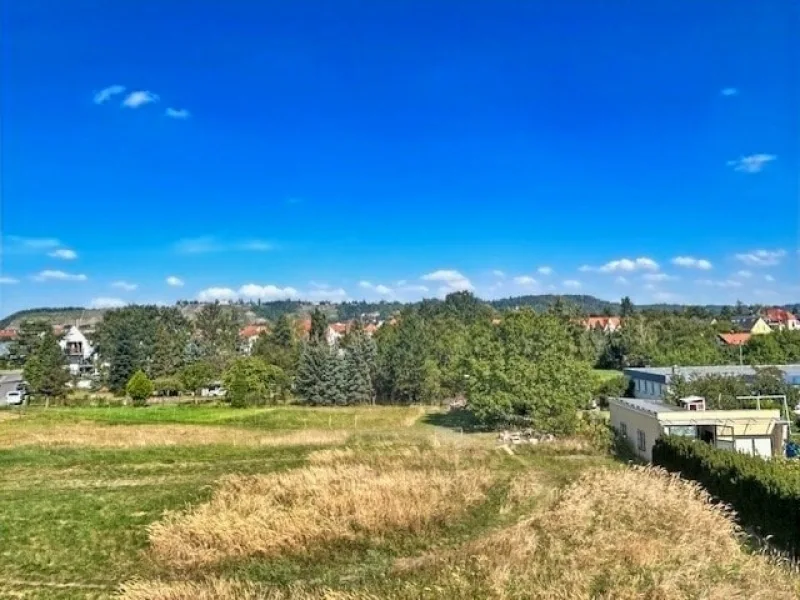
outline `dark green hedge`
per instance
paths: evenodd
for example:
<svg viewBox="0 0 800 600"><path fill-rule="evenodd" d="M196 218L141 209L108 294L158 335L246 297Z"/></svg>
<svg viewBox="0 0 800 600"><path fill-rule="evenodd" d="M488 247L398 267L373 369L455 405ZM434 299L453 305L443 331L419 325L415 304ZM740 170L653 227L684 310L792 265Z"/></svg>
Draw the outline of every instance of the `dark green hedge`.
<svg viewBox="0 0 800 600"><path fill-rule="evenodd" d="M800 554L800 461L791 461L777 458L769 460L736 452L717 449L705 443L686 438L666 436L657 440L653 450L653 462L669 471L678 472L684 477L698 481L714 496L732 506L737 513L743 526L755 528L759 534L772 536L772 542L779 547L795 555Z"/></svg>

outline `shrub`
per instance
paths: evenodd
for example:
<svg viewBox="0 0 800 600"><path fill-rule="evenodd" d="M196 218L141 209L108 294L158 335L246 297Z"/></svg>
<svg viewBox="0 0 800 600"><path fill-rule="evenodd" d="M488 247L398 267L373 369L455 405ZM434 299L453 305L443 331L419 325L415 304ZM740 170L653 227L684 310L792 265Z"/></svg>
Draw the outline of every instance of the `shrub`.
<svg viewBox="0 0 800 600"><path fill-rule="evenodd" d="M779 547L796 555L800 549L800 465L783 459L764 460L760 457L718 449L706 444L688 438L664 437L656 441L653 451L653 462L669 470L680 472L683 476L700 482L711 494L734 507L744 525L756 528L760 534L772 536L772 541Z"/></svg>
<svg viewBox="0 0 800 600"><path fill-rule="evenodd" d="M154 387L152 382L143 371L139 370L133 374L126 386L126 393L132 398L134 405L139 406L144 405L149 397L153 394Z"/></svg>
<svg viewBox="0 0 800 600"><path fill-rule="evenodd" d="M158 377L153 382L154 391L160 395L169 396L178 395L183 389L182 381L176 377Z"/></svg>
<svg viewBox="0 0 800 600"><path fill-rule="evenodd" d="M243 357L235 359L224 375L224 381L227 392L227 398L233 407L240 407L257 404L272 404L284 400L289 386L288 379L282 369L276 366L267 364L264 360L256 357Z"/></svg>

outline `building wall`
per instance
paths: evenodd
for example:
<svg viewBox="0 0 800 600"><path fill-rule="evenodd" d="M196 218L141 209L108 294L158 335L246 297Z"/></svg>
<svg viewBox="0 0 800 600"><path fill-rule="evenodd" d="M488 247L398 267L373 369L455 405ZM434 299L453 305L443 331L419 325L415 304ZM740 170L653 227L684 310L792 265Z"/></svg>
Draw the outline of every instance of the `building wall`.
<svg viewBox="0 0 800 600"><path fill-rule="evenodd" d="M625 436L630 446L638 456L648 461L652 461L652 449L655 442L662 433L662 428L656 416L644 413L611 400L610 404L611 426L621 435ZM639 448L639 432L644 433L644 449Z"/></svg>
<svg viewBox="0 0 800 600"><path fill-rule="evenodd" d="M767 334L772 333L772 330L766 322L762 319L758 319L755 323L751 329L750 334Z"/></svg>
<svg viewBox="0 0 800 600"><path fill-rule="evenodd" d="M660 400L664 399L668 390L668 386L666 384L650 380L631 377L634 384L634 397L636 398L652 400Z"/></svg>

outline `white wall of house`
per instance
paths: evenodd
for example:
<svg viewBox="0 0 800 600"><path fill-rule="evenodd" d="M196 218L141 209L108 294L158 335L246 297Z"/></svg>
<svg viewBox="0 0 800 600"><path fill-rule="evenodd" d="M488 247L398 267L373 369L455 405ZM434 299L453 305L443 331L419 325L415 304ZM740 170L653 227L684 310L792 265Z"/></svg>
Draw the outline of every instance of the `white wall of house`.
<svg viewBox="0 0 800 600"><path fill-rule="evenodd" d="M640 457L648 461L652 461L652 450L653 446L662 433L662 427L656 416L633 409L613 400L609 401L611 424L615 431L627 440L634 452Z"/></svg>

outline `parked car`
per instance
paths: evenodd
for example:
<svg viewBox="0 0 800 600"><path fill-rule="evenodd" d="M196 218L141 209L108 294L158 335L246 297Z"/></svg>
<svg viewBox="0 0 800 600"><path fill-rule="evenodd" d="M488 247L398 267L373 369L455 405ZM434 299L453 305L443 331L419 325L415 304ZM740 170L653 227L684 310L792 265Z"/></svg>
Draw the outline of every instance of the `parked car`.
<svg viewBox="0 0 800 600"><path fill-rule="evenodd" d="M22 390L11 390L6 393L5 400L6 405L22 405L24 397Z"/></svg>

